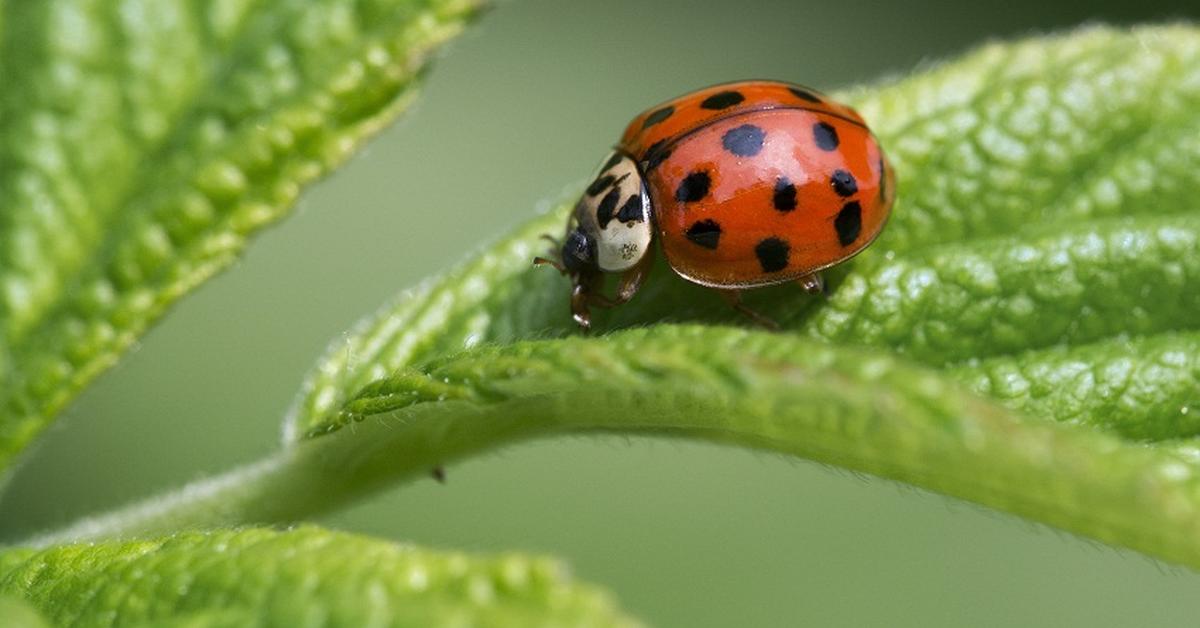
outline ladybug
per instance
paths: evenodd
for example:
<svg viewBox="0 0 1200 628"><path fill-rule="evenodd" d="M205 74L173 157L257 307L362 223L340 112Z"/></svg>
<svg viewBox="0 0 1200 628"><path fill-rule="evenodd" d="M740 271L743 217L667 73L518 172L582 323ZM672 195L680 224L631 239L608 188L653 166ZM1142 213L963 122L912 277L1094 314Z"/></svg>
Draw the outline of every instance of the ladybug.
<svg viewBox="0 0 1200 628"><path fill-rule="evenodd" d="M671 268L684 279L717 290L731 306L769 328L775 323L742 304L741 290L796 281L809 294L825 291L820 271L858 254L878 236L890 213L895 193L894 174L879 144L857 112L809 88L791 83L759 80L730 83L706 88L658 105L635 117L581 196L570 217L566 233L552 259L536 258L535 265L552 265L572 280L571 312L582 329L590 328L590 307L610 307L627 302L641 287L652 265L655 236ZM620 273L615 297L600 292L605 273Z"/></svg>

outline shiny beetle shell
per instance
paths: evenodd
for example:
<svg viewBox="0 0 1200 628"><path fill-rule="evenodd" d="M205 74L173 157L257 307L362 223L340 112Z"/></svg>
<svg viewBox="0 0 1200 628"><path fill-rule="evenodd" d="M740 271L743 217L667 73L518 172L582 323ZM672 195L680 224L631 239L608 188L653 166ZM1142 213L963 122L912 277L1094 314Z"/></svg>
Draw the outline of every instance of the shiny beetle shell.
<svg viewBox="0 0 1200 628"><path fill-rule="evenodd" d="M894 198L893 172L874 137L856 112L809 89L786 83L755 81L722 85L700 91L648 110L633 120L623 137L619 148L638 160L645 178L663 251L671 267L685 279L711 287L747 288L786 282L832 266L860 252L876 238L886 221Z"/></svg>

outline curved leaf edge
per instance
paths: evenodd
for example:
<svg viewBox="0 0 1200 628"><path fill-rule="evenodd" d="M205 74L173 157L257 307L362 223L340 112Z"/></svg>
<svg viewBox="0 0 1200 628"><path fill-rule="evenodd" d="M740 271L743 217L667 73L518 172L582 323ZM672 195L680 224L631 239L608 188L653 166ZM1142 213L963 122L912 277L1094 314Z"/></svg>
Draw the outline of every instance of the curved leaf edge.
<svg viewBox="0 0 1200 628"><path fill-rule="evenodd" d="M1126 442L1093 429L1032 419L972 394L945 376L890 355L737 328L661 325L594 338L570 338L485 347L437 360L420 369L405 370L372 384L346 406L345 415L356 426L296 445L263 462L30 541L37 544L162 532L194 526L290 521L344 504L400 479L420 477L435 467L481 451L524 440L564 434L617 433L691 438L779 452L903 482L984 505L1114 545L1134 549L1170 562L1200 569L1200 449L1192 445L1149 446Z"/></svg>

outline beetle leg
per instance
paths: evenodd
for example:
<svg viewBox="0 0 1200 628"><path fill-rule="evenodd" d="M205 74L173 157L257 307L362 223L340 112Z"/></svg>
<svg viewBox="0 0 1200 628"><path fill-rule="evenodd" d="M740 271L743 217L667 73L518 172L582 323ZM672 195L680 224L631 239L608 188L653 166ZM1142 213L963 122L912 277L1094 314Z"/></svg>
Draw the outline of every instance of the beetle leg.
<svg viewBox="0 0 1200 628"><path fill-rule="evenodd" d="M649 248L636 265L623 273L618 284L617 299L618 303L628 302L641 288L653 267L654 259L654 247Z"/></svg>
<svg viewBox="0 0 1200 628"><path fill-rule="evenodd" d="M747 316L760 325L772 331L777 331L781 328L774 320L761 314L745 305L742 301L741 294L741 290L735 289L726 289L714 288L718 293L731 307L746 316Z"/></svg>
<svg viewBox="0 0 1200 628"><path fill-rule="evenodd" d="M565 267L559 262L555 260L539 256L534 258L533 263L535 267L547 265L552 267L559 271L562 274L567 274Z"/></svg>
<svg viewBox="0 0 1200 628"><path fill-rule="evenodd" d="M553 267L558 270L561 274L568 274L562 263L557 258L561 257L561 250L562 244L560 240L548 234L542 234L538 237L551 243L552 247L548 250L545 256L539 256L535 257L533 262L534 266L539 266L548 265Z"/></svg>
<svg viewBox="0 0 1200 628"><path fill-rule="evenodd" d="M623 272L619 279L615 298L611 298L599 293L595 293L592 298L592 304L599 307L610 308L626 303L640 290L653 266L653 257L652 250L647 252L635 266Z"/></svg>
<svg viewBox="0 0 1200 628"><path fill-rule="evenodd" d="M581 283L576 283L573 287L571 295L570 304L573 317L575 321L584 332L590 330L591 322L589 307L589 303L593 295L590 295L585 284Z"/></svg>
<svg viewBox="0 0 1200 628"><path fill-rule="evenodd" d="M825 292L825 284L823 276L819 272L806 275L799 278L797 282L806 293L813 294L821 294Z"/></svg>

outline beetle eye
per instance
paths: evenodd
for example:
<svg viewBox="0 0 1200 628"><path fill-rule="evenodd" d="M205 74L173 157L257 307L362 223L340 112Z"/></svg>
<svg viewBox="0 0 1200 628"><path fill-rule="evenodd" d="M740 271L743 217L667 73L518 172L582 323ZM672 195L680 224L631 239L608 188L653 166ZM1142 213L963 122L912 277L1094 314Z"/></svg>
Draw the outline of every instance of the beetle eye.
<svg viewBox="0 0 1200 628"><path fill-rule="evenodd" d="M562 262L569 272L576 273L586 268L595 268L595 242L581 231L576 228L567 236L562 249Z"/></svg>

